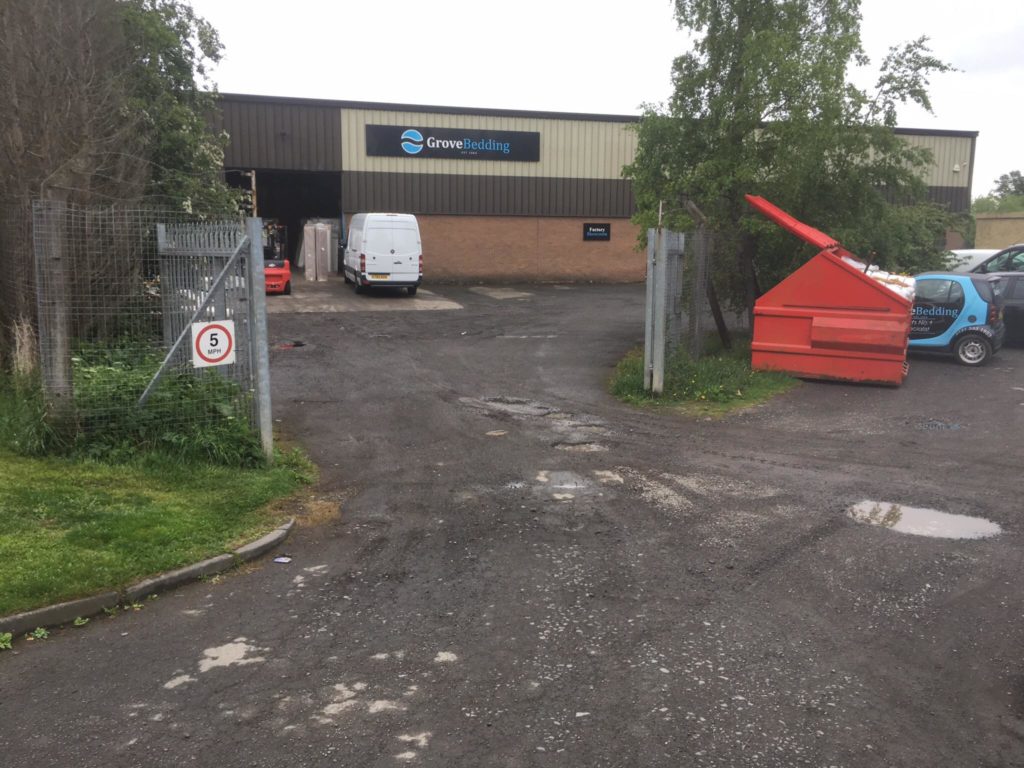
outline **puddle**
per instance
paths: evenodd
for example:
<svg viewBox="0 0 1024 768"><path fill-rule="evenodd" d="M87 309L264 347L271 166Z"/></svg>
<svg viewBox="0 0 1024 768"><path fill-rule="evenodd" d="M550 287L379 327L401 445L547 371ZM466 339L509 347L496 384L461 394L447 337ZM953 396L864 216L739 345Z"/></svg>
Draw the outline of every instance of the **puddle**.
<svg viewBox="0 0 1024 768"><path fill-rule="evenodd" d="M938 538L957 539L978 539L998 535L1002 530L999 525L985 519L890 503L865 500L853 506L847 512L848 516L858 522L885 527L901 533Z"/></svg>
<svg viewBox="0 0 1024 768"><path fill-rule="evenodd" d="M545 470L538 473L536 480L537 482L545 485L548 489L569 490L583 490L591 487L592 483L585 478L575 473L567 471L551 471Z"/></svg>

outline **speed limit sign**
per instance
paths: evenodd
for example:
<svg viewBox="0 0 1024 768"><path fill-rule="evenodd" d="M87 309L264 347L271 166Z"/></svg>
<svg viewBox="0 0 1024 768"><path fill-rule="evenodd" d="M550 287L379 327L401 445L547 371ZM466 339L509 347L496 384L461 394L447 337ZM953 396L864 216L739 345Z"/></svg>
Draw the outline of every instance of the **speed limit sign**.
<svg viewBox="0 0 1024 768"><path fill-rule="evenodd" d="M235 363L235 335L234 322L229 320L218 321L192 324L192 359L194 367L205 367L230 364Z"/></svg>

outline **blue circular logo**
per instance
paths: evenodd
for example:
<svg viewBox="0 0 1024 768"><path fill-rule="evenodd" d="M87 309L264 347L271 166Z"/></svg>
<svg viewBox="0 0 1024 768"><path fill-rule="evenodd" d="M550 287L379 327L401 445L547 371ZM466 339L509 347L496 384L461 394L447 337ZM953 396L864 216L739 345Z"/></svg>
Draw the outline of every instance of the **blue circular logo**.
<svg viewBox="0 0 1024 768"><path fill-rule="evenodd" d="M420 131L413 129L407 129L401 135L401 147L407 153L413 155L417 154L423 150L423 136Z"/></svg>

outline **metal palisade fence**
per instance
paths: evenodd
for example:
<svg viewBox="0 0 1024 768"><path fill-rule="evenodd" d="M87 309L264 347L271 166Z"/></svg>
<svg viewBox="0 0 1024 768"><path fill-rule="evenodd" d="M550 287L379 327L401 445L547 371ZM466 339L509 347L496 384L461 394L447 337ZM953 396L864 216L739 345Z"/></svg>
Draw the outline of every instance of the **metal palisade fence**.
<svg viewBox="0 0 1024 768"><path fill-rule="evenodd" d="M207 440L211 430L236 429L239 436L253 435L258 449L269 459L272 445L261 226L259 219L204 221L182 212L142 206L84 207L53 201L34 201L28 226L21 229L31 242L30 252L12 246L4 261L19 263L12 273L21 285L0 285L0 296L26 292L35 297L34 307L23 300L13 318L8 311L3 320L20 328L20 335L35 331L40 379L51 415L68 424L78 440L103 432L108 441L145 445ZM8 214L4 233L19 231ZM197 356L197 342L215 345ZM4 343L10 353L14 335L8 333ZM6 236L0 246L7 251Z"/></svg>

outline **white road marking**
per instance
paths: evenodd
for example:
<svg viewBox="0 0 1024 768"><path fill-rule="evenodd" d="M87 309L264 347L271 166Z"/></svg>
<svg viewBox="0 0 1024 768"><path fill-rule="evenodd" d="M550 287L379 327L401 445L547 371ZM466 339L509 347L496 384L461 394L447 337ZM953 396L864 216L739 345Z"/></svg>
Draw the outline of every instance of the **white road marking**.
<svg viewBox="0 0 1024 768"><path fill-rule="evenodd" d="M509 288L482 286L475 286L470 288L470 291L496 300L504 300L530 298L533 294L516 290Z"/></svg>

